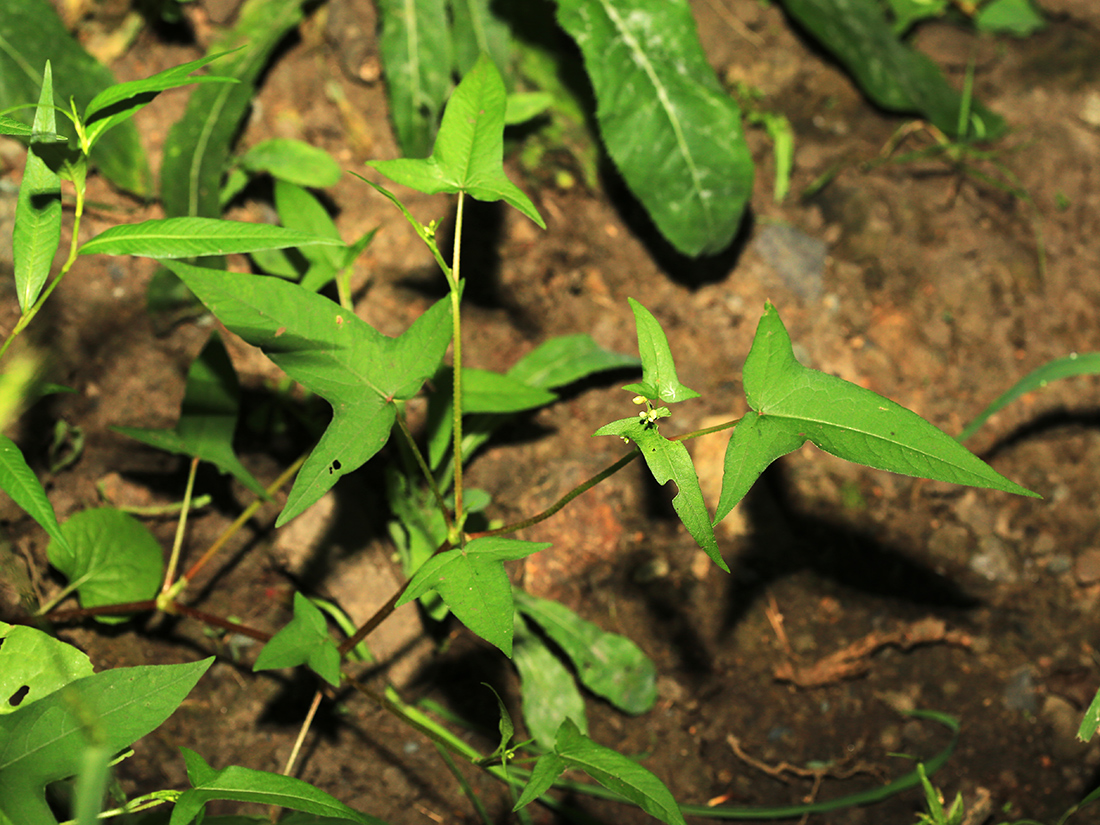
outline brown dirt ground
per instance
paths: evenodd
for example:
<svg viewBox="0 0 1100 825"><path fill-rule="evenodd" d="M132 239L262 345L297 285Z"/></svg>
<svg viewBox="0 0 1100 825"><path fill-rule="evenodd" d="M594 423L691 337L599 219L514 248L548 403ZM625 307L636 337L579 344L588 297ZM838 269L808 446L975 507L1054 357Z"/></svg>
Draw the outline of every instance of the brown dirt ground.
<svg viewBox="0 0 1100 825"><path fill-rule="evenodd" d="M516 574L532 592L555 595L595 623L633 638L659 664L661 700L652 712L633 720L591 700L592 736L645 761L683 802L773 806L867 789L911 767L888 753L932 754L947 742L942 729L898 715L907 706L947 711L962 720L958 751L936 779L949 796L988 793L998 820L1028 817L1050 822L1100 781L1100 745L1075 742L1076 725L1100 678L1095 621L1100 611L1100 382L1082 377L1033 394L995 417L970 445L1004 474L1043 494L1041 501L912 480L851 466L808 448L777 463L720 537L731 576L706 563L674 518L667 497L632 466L525 536L555 544ZM1065 353L1100 350L1100 99L1100 29L1069 7L1045 32L1025 40L991 39L937 24L920 32L919 42L960 86L970 56L976 58L976 94L1013 126L995 156L1029 192L1034 208L940 159L869 166L905 120L869 108L836 66L792 31L778 8L751 0L708 0L694 4L707 53L721 77L759 87L768 108L788 115L797 137L792 197L772 203L770 147L759 130L748 133L758 169L752 219L732 253L696 263L672 256L612 179L602 191L552 186L554 169L510 168L548 220L545 234L514 213L483 212L500 225L495 274L465 315L468 363L501 370L549 336L587 331L606 348L629 352L636 346L628 295L648 305L667 328L683 381L703 394L664 426L674 433L743 412L739 370L765 299L777 304L805 363L883 392L953 433L1023 373ZM83 261L36 325L56 378L79 390L40 409L22 441L39 463L52 422L60 417L88 434L81 461L48 480L60 518L100 501L94 485L105 478L125 502L177 500L185 477L182 462L135 446L109 430L110 425L165 426L176 416L186 368L209 335L209 320L159 329L144 311L147 260ZM251 650L235 651L187 622L162 621L107 631L72 627L64 635L89 650L97 667L188 660L217 651L220 659L169 723L139 744L122 772L129 792L185 785L178 745L196 749L214 764L280 770L312 692L311 683L284 675L250 675ZM264 510L192 591L202 608L271 631L287 620L290 572L361 619L395 587L374 462L281 538L271 528L276 509ZM371 10L366 0L330 0L272 65L241 141L246 146L275 135L300 138L331 151L346 169L396 155L381 84L354 77L371 66ZM299 773L347 803L393 823L473 822L474 815L427 741L351 693L321 711ZM539 509L622 453L618 440L589 438L597 427L634 409L615 382L599 382L540 413L474 462L471 483L491 491L504 519ZM397 333L430 302L431 260L393 207L349 176L331 191L345 238L381 227L355 275L359 315L389 334ZM385 624L378 648L393 658L393 677L410 698L430 697L486 722L491 700L476 683L491 680L519 710L507 663L455 626L443 642L426 637L411 606ZM890 633L929 616L966 642L877 651L855 677L803 688L775 679L784 664L809 665L872 633ZM766 259L756 239L777 222L827 242L828 256L820 290L793 287ZM112 66L121 79L141 77L201 54L146 29ZM248 498L211 474L199 477L219 498L195 523L187 547L193 559ZM879 774L781 781L736 756L729 735L766 763L868 765ZM912 823L921 801L912 790L879 805L818 815L820 823ZM158 215L117 195L96 178L92 198L117 210L93 209L81 230L89 237L117 221ZM188 92L165 94L137 120L153 161ZM3 514L16 547L38 561L39 587L52 592L41 534L9 507ZM239 342L231 350L246 387L258 390L275 372ZM196 0L188 7L201 35L229 17L229 3ZM290 459L252 443L245 451L250 468L267 481ZM410 194L410 209L423 220L446 215L446 201ZM585 802L607 822L643 821L638 811ZM807 202L796 194L839 162L836 180ZM471 775L495 813L508 807L500 787ZM325 82L338 83L352 107L343 115L324 92ZM696 458L712 467L724 445L702 442ZM253 201L233 216L268 219L271 209ZM4 176L14 180L22 161L9 151ZM173 524L151 522L168 547ZM1037 227L1046 250L1045 272L1038 265ZM919 132L903 148L929 144Z"/></svg>

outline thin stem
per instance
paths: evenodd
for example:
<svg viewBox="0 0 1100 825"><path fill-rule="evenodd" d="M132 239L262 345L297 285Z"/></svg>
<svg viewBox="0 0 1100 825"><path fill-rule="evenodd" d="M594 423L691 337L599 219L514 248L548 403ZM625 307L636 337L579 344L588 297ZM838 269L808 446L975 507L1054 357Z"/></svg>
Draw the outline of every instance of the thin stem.
<svg viewBox="0 0 1100 825"><path fill-rule="evenodd" d="M192 459L184 496L183 504L174 539L169 561L162 588L162 593L169 590L174 580L178 564L187 522L196 474L200 459L196 457Z"/></svg>
<svg viewBox="0 0 1100 825"><path fill-rule="evenodd" d="M364 639L394 611L397 602L406 590L410 579L395 592L387 602L377 609L375 613L352 635L347 638L338 648L341 658L345 655Z"/></svg>
<svg viewBox="0 0 1100 825"><path fill-rule="evenodd" d="M433 740L433 744L442 760L455 778L464 794L474 807L483 825L492 825L492 821L484 805L472 787L460 771L449 750Z"/></svg>
<svg viewBox="0 0 1100 825"><path fill-rule="evenodd" d="M317 710L323 694L322 690L317 690L314 696L310 707L304 720L298 735L283 771L283 775L290 776L293 770L295 763Z"/></svg>
<svg viewBox="0 0 1100 825"><path fill-rule="evenodd" d="M428 483L449 531L451 527L451 516L441 491L429 466L413 437L406 421L403 408L399 406L397 410L396 419L398 426L405 437L410 450Z"/></svg>
<svg viewBox="0 0 1100 825"><path fill-rule="evenodd" d="M736 427L742 419L738 418L710 427L671 437L669 441L684 441Z"/></svg>
<svg viewBox="0 0 1100 825"><path fill-rule="evenodd" d="M453 327L453 423L454 489L454 521L450 538L452 543L460 547L464 545L465 541L462 530L465 520L463 505L462 404L462 351L460 297L461 276L460 267L461 243L464 213L464 192L458 192L454 246L452 261L451 296Z"/></svg>

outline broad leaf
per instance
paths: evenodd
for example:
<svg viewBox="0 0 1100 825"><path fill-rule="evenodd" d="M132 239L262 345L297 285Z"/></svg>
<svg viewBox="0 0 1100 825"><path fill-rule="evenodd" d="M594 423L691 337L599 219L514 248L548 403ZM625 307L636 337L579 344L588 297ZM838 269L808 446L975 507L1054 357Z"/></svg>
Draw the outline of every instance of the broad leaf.
<svg viewBox="0 0 1100 825"><path fill-rule="evenodd" d="M113 74L84 50L69 34L51 3L46 0L3 0L0 16L0 109L22 104L38 99L43 80L40 70L49 59L56 79L57 98L66 110L72 97L78 109L84 107L99 93L116 84ZM134 123L125 123L98 142L90 159L113 184L144 198L152 193L152 174Z"/></svg>
<svg viewBox="0 0 1100 825"><path fill-rule="evenodd" d="M171 815L170 825L188 825L202 814L205 804L216 799L278 806L305 813L345 820L362 825L386 825L382 821L354 810L310 784L293 777L236 766L229 766L220 770L212 769L200 755L186 748L181 748L193 788L183 793L177 801Z"/></svg>
<svg viewBox="0 0 1100 825"><path fill-rule="evenodd" d="M439 367L452 335L449 299L438 301L397 338L389 338L328 299L292 283L272 278L206 269L170 260L166 264L228 328L265 352L286 374L329 402L333 408L333 420L297 476L286 505L276 523L279 527L312 505L343 476L359 468L385 445L395 420L394 401L410 399Z"/></svg>
<svg viewBox="0 0 1100 825"><path fill-rule="evenodd" d="M451 88L452 50L450 35L446 22L447 12L444 0L380 0L378 7L381 23L378 45L384 69L389 101L398 143L405 156L421 157L426 153L435 136L439 114Z"/></svg>
<svg viewBox="0 0 1100 825"><path fill-rule="evenodd" d="M464 192L481 201L504 200L544 229L545 224L528 197L508 179L503 170L503 133L506 98L504 85L499 73L488 56L483 55L455 90L447 105L431 156L425 159L404 159L371 162L372 166L396 182L428 194Z"/></svg>
<svg viewBox="0 0 1100 825"><path fill-rule="evenodd" d="M275 138L256 144L239 159L241 167L253 174L267 173L280 180L304 187L324 188L335 185L341 177L341 168L328 152L298 140Z"/></svg>
<svg viewBox="0 0 1100 825"><path fill-rule="evenodd" d="M685 821L677 803L667 788L656 776L633 760L611 749L596 743L579 731L576 725L567 719L559 728L554 752L540 758L529 782L513 810L517 810L535 799L548 789L553 780L564 770L570 768L582 770L602 785L637 805L648 814L670 825L684 825Z"/></svg>
<svg viewBox="0 0 1100 825"><path fill-rule="evenodd" d="M551 389L574 383L602 371L635 368L641 363L638 358L602 349L589 335L579 334L553 338L543 343L522 358L506 374L532 387Z"/></svg>
<svg viewBox="0 0 1100 825"><path fill-rule="evenodd" d="M571 719L582 732L587 732L587 720L583 698L577 688L573 677L560 660L539 637L530 631L518 612L515 617L515 632L512 659L520 678L523 717L529 734L543 749L552 750L559 726L566 719Z"/></svg>
<svg viewBox="0 0 1100 825"><path fill-rule="evenodd" d="M114 427L115 431L159 449L211 462L222 472L231 474L256 495L268 499L265 489L237 458L232 443L237 423L240 394L238 378L219 335L214 334L191 366L178 422L173 429Z"/></svg>
<svg viewBox="0 0 1100 825"><path fill-rule="evenodd" d="M515 596L517 609L538 624L546 634L570 659L579 679L587 688L627 713L640 714L651 709L657 699L656 666L631 640L621 635L607 632L587 621L559 602L538 598L517 590Z"/></svg>
<svg viewBox="0 0 1100 825"><path fill-rule="evenodd" d="M808 441L840 458L895 473L1005 491L1035 497L1039 496L1000 475L953 439L911 411L871 391L831 375L804 367L794 357L790 338L774 307L767 303L743 370L746 398L755 415L749 415L736 427L726 452L723 488L716 514L716 523L728 514L751 484L752 474L761 472L771 461Z"/></svg>
<svg viewBox="0 0 1100 825"><path fill-rule="evenodd" d="M657 483L663 485L671 480L676 482L677 492L672 501L673 508L692 536L723 571L730 572L719 551L695 469L686 448L682 442L669 440L660 434L656 425L643 417L617 420L602 427L593 435L616 435L635 442Z"/></svg>
<svg viewBox="0 0 1100 825"><path fill-rule="evenodd" d="M38 701L0 717L0 812L21 825L57 823L45 799L45 785L77 774L81 769L85 747L94 743L116 753L155 729L177 708L214 660L210 658L192 663L114 669L79 679Z"/></svg>
<svg viewBox="0 0 1100 825"><path fill-rule="evenodd" d="M635 316L643 374L643 382L626 385L623 389L639 394L652 401L673 403L699 397L699 394L679 382L666 335L654 316L643 306L633 299L628 299Z"/></svg>
<svg viewBox="0 0 1100 825"><path fill-rule="evenodd" d="M1031 0L992 0L980 8L974 19L975 28L982 32L1008 34L1018 37L1026 37L1045 28L1046 23L1041 13L1037 11Z"/></svg>
<svg viewBox="0 0 1100 825"><path fill-rule="evenodd" d="M454 614L473 632L498 647L507 655L511 656L514 620L512 588L503 564L505 560L522 559L551 545L547 543L536 543L497 537L482 537L467 543L464 548L456 548L433 556L416 572L397 604L402 605L429 591L437 592Z"/></svg>
<svg viewBox="0 0 1100 825"><path fill-rule="evenodd" d="M52 137L56 130L51 64L47 60L33 126L33 132L27 152L23 178L18 191L13 236L14 273L17 296L21 310L25 313L39 297L47 279L60 242L61 206L60 177L57 164L50 164L49 148L58 146Z"/></svg>
<svg viewBox="0 0 1100 825"><path fill-rule="evenodd" d="M0 433L0 487L46 531L53 541L67 546L68 542L56 519L56 515L41 484L25 460L18 446L10 439Z"/></svg>
<svg viewBox="0 0 1100 825"><path fill-rule="evenodd" d="M299 592L294 593L293 619L264 645L253 666L254 671L278 669L305 664L335 688L340 685L340 655L328 632L324 615L311 601Z"/></svg>
<svg viewBox="0 0 1100 825"><path fill-rule="evenodd" d="M112 508L97 508L82 511L68 519L60 528L68 544L52 540L46 549L50 563L69 579L68 589L76 590L82 607L87 608L152 599L157 593L162 581L164 565L162 549L153 535L132 516ZM101 622L111 624L126 621L123 616L97 616Z"/></svg>
<svg viewBox="0 0 1100 825"><path fill-rule="evenodd" d="M45 697L77 679L92 675L93 669L89 657L78 649L34 628L0 622L0 715L11 713Z"/></svg>
<svg viewBox="0 0 1100 825"><path fill-rule="evenodd" d="M693 256L718 252L732 242L752 191L753 167L736 102L726 93L704 55L688 0L558 0L558 22L578 43L597 101L597 120L606 149L634 195L640 200L663 235L683 254Z"/></svg>
<svg viewBox="0 0 1100 825"><path fill-rule="evenodd" d="M145 256L155 258L184 258L252 252L256 250L295 247L313 244L332 245L343 245L341 240L299 232L269 224L196 217L178 217L117 225L107 229L81 246L78 254L101 254Z"/></svg>

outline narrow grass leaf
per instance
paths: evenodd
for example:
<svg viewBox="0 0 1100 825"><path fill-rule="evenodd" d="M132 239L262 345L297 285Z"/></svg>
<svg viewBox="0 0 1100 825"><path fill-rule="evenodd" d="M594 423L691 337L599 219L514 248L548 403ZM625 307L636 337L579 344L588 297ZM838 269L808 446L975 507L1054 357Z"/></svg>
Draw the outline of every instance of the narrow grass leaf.
<svg viewBox="0 0 1100 825"><path fill-rule="evenodd" d="M613 352L602 348L587 334L554 337L540 345L522 358L508 371L507 375L532 387L551 389L568 385L603 371L638 368L642 362L636 357Z"/></svg>
<svg viewBox="0 0 1100 825"><path fill-rule="evenodd" d="M93 674L93 667L88 656L76 648L34 628L0 622L0 715L9 714L45 697L75 680Z"/></svg>
<svg viewBox="0 0 1100 825"><path fill-rule="evenodd" d="M62 545L67 545L68 541L59 525L53 508L40 482L27 463L19 447L8 437L0 435L0 487L26 512L41 526L52 539Z"/></svg>
<svg viewBox="0 0 1100 825"><path fill-rule="evenodd" d="M212 657L191 663L113 669L76 680L39 701L0 717L0 812L16 823L57 823L44 797L47 784L78 774L90 732L98 745L117 753L158 727L181 703L213 661Z"/></svg>
<svg viewBox="0 0 1100 825"><path fill-rule="evenodd" d="M182 258L252 252L257 250L297 247L315 244L338 246L343 245L341 240L304 233L268 224L195 217L179 217L145 221L140 223L116 225L107 229L80 247L79 254L135 255L156 258Z"/></svg>
<svg viewBox="0 0 1100 825"><path fill-rule="evenodd" d="M381 31L378 43L384 69L391 114L398 142L404 156L421 157L426 154L435 136L439 114L452 86L451 77L453 62L451 36L447 23L447 10L445 0L379 0L378 9L381 20Z"/></svg>
<svg viewBox="0 0 1100 825"><path fill-rule="evenodd" d="M633 194L639 199L663 235L683 254L693 256L718 252L733 241L752 191L753 167L736 102L725 92L702 50L689 3L685 0L558 0L558 22L578 43L597 101L597 121L608 152Z"/></svg>
<svg viewBox="0 0 1100 825"><path fill-rule="evenodd" d="M729 573L729 568L720 554L694 465L683 442L669 440L659 433L657 426L639 418L628 418L609 423L595 432L595 436L616 435L635 442L656 482L662 486L671 480L676 483L677 492L672 501L674 510L697 543L720 568Z"/></svg>
<svg viewBox="0 0 1100 825"><path fill-rule="evenodd" d="M504 200L544 229L545 224L528 197L508 179L503 169L503 133L506 96L504 85L498 70L487 55L482 55L455 90L447 104L431 156L425 159L406 158L388 161L377 161L369 164L398 183L428 194L464 192L481 201Z"/></svg>
<svg viewBox="0 0 1100 825"><path fill-rule="evenodd" d="M596 625L583 619L560 602L537 598L517 590L515 598L518 611L538 624L546 634L570 659L582 684L623 711L632 714L644 713L652 708L657 698L656 665L629 639L621 635L604 631Z"/></svg>
<svg viewBox="0 0 1100 825"><path fill-rule="evenodd" d="M514 610L511 584L502 561L520 559L547 548L549 544L494 537L482 537L467 543L465 547L452 549L432 557L416 571L396 605L402 605L430 591L436 591L454 614L473 632L511 656L514 624Z"/></svg>
<svg viewBox="0 0 1100 825"><path fill-rule="evenodd" d="M1100 352L1081 354L1074 354L1050 361L1029 373L993 402L964 428L956 439L961 442L967 440L983 426L990 417L1022 396L1037 389L1045 388L1050 382L1083 375L1091 375L1100 374Z"/></svg>
<svg viewBox="0 0 1100 825"><path fill-rule="evenodd" d="M639 349L643 372L642 382L626 385L623 389L639 394L652 401L673 403L699 397L698 393L682 384L678 379L673 359L666 335L654 316L641 304L630 297L629 302L635 316Z"/></svg>
<svg viewBox="0 0 1100 825"><path fill-rule="evenodd" d="M324 616L313 603L299 592L294 592L293 619L267 642L260 652L253 666L253 671L280 669L305 664L334 687L338 687L340 683L339 653L329 634Z"/></svg>
<svg viewBox="0 0 1100 825"><path fill-rule="evenodd" d="M394 401L410 399L438 369L451 338L450 302L443 298L421 315L399 338L389 338L333 302L298 285L274 278L207 269L173 260L165 263L226 327L259 348L292 378L333 405L333 419L300 471L276 524L281 526L313 504L343 476L359 468L385 445L395 420Z"/></svg>
<svg viewBox="0 0 1100 825"><path fill-rule="evenodd" d="M269 174L273 177L303 187L323 188L335 185L339 181L342 174L341 168L327 151L298 140L279 138L273 138L256 144L240 158L240 165L249 172L255 174Z"/></svg>
<svg viewBox="0 0 1100 825"><path fill-rule="evenodd" d="M51 541L47 548L47 555L51 564L69 579L69 586L76 590L82 607L87 608L146 600L154 597L160 588L164 567L163 551L156 539L147 528L131 516L118 510L106 507L84 510L69 518L61 527L66 543ZM96 616L104 624L115 624L127 621L125 616Z"/></svg>
<svg viewBox="0 0 1100 825"><path fill-rule="evenodd" d="M521 615L515 615L515 626L512 659L520 678L523 717L530 737L534 738L540 747L549 750L553 749L557 731L564 720L569 718L583 731L587 732L587 720L584 702L572 675L557 656L526 625Z"/></svg>
<svg viewBox="0 0 1100 825"><path fill-rule="evenodd" d="M56 131L51 63L47 60L33 124L33 132L27 154L22 182L18 191L12 240L16 291L21 311L25 313L39 297L47 279L59 245L62 220L60 178L56 165L50 166L48 148L57 144L51 137Z"/></svg>

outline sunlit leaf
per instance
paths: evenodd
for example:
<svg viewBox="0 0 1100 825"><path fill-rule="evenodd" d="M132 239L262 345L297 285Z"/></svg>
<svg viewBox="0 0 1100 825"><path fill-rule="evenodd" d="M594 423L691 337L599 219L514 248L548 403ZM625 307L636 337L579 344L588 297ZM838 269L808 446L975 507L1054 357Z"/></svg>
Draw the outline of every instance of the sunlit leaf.
<svg viewBox="0 0 1100 825"><path fill-rule="evenodd" d="M43 528L52 539L62 545L69 545L59 525L53 508L47 497L43 488L37 477L30 468L17 445L6 436L0 435L0 487L26 512Z"/></svg>
<svg viewBox="0 0 1100 825"><path fill-rule="evenodd" d="M340 683L340 655L329 634L324 616L311 601L299 592L294 593L293 619L267 642L259 653L253 666L253 671L258 671L293 667L304 664L336 688Z"/></svg>
<svg viewBox="0 0 1100 825"><path fill-rule="evenodd" d="M0 622L0 715L11 713L41 699L77 679L92 675L93 667L88 656L76 648L34 628Z"/></svg>
<svg viewBox="0 0 1100 825"><path fill-rule="evenodd" d="M643 306L633 299L628 299L635 316L643 374L642 382L626 385L623 389L639 394L652 401L673 403L699 397L698 393L679 382L666 335L654 316Z"/></svg>

